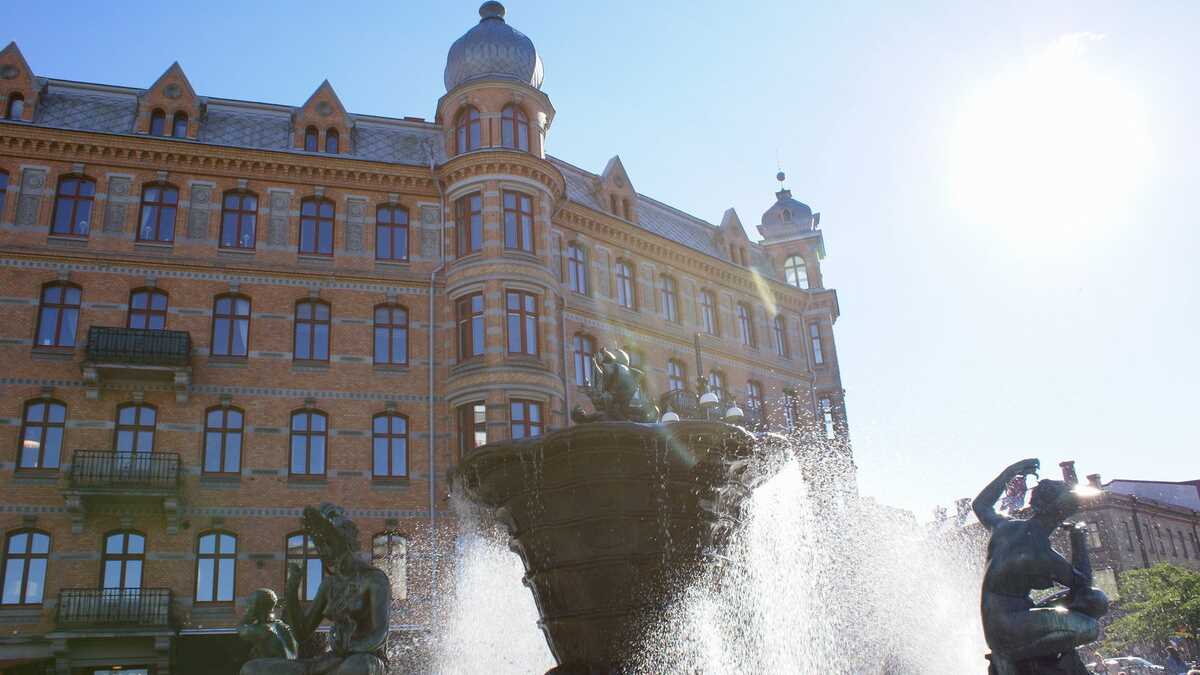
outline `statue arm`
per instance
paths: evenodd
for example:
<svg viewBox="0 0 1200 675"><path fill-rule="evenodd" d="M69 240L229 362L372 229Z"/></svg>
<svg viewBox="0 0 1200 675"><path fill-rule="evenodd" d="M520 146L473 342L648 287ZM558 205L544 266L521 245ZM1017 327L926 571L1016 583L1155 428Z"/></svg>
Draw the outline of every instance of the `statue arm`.
<svg viewBox="0 0 1200 675"><path fill-rule="evenodd" d="M1024 475L1036 472L1039 465L1038 459L1027 459L1016 463L1008 467L984 488L975 499L972 505L973 510L979 520L987 529L991 530L997 525L1008 520L995 511L995 504L1003 494L1009 482L1018 475Z"/></svg>
<svg viewBox="0 0 1200 675"><path fill-rule="evenodd" d="M320 624L322 620L327 601L327 587L328 579L323 578L316 596L310 606L306 610L300 598L299 584L289 581L286 590L286 622L290 625L297 640L302 642L308 639ZM298 574L290 578L299 578Z"/></svg>
<svg viewBox="0 0 1200 675"><path fill-rule="evenodd" d="M1069 531L1072 554L1071 565L1075 576L1068 585L1073 589L1081 586L1085 588L1092 586L1093 574L1086 538L1087 531L1081 522L1072 526Z"/></svg>
<svg viewBox="0 0 1200 675"><path fill-rule="evenodd" d="M358 653L374 653L384 645L390 629L391 591L390 581L381 571L371 571L370 576L370 582L367 587L369 610L372 624L370 629L350 645L350 651Z"/></svg>

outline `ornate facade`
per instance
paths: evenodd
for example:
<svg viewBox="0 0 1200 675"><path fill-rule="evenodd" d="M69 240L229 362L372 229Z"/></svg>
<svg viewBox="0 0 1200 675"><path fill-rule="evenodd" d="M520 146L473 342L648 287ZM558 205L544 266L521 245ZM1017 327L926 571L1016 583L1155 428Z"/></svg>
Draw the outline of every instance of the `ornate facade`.
<svg viewBox="0 0 1200 675"><path fill-rule="evenodd" d="M839 313L836 294L822 285L820 217L782 189L758 225L762 241L752 242L732 208L716 226L638 193L618 158L594 174L545 153L554 113L533 42L506 24L499 3L487 2L479 23L451 46L434 121L349 113L327 80L299 107L200 96L176 63L145 90L37 77L14 43L0 52L0 354L0 531L4 556L0 672L78 674L120 665L126 673L224 672L217 657L255 587L282 588L287 560L303 563L310 582L322 573L298 525L301 506L325 500L346 504L364 532L363 554L378 558L394 573L397 631L422 630L446 575L454 528L445 504L447 470L480 443L564 427L588 375L587 360L599 347L623 346L648 374L647 398L704 383L756 424L792 430L849 453L845 409L832 330Z"/></svg>

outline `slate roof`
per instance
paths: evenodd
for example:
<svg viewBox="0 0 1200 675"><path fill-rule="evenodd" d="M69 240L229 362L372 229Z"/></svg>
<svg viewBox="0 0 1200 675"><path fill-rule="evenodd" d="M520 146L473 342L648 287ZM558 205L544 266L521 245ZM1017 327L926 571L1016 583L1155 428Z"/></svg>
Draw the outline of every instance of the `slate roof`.
<svg viewBox="0 0 1200 675"><path fill-rule="evenodd" d="M136 97L93 93L81 91L61 90L51 87L41 96L36 109L34 124L52 127L112 133L132 133L137 105Z"/></svg>

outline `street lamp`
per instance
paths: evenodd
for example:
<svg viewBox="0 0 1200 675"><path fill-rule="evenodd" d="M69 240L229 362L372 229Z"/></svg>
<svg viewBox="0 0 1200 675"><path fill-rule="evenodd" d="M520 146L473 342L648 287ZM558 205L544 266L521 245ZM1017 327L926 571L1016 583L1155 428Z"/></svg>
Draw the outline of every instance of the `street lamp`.
<svg viewBox="0 0 1200 675"><path fill-rule="evenodd" d="M669 410L660 417L660 422L665 423L672 423L680 421L679 415L673 411Z"/></svg>
<svg viewBox="0 0 1200 675"><path fill-rule="evenodd" d="M730 408L726 411L725 416L726 421L733 423L737 423L744 420L744 411L734 402Z"/></svg>

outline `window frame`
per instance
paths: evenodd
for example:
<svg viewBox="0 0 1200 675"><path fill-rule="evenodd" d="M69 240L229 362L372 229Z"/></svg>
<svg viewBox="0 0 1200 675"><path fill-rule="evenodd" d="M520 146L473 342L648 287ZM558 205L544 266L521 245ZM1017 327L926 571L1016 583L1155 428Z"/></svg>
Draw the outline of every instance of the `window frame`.
<svg viewBox="0 0 1200 675"><path fill-rule="evenodd" d="M823 343L821 325L817 322L810 322L808 325L810 348L812 352L814 365L824 365L826 362L823 347Z"/></svg>
<svg viewBox="0 0 1200 675"><path fill-rule="evenodd" d="M385 366L409 366L410 328L408 308L394 303L377 304L373 309L372 341L373 357L373 364ZM403 334L403 351L398 360L394 352L395 335L398 331ZM386 354L384 360L380 359L379 347L381 329L385 334ZM381 311L387 312L387 322L382 324L378 318ZM398 313L403 316L399 321L396 317Z"/></svg>
<svg viewBox="0 0 1200 675"><path fill-rule="evenodd" d="M320 146L318 129L314 126L310 125L305 130L303 140L303 147L305 152L319 152Z"/></svg>
<svg viewBox="0 0 1200 675"><path fill-rule="evenodd" d="M327 413L315 408L303 408L292 411L289 417L288 472L289 479L322 479L328 476L329 464L328 460L329 452L328 436L329 432L329 417ZM295 441L299 437L305 438L304 449L304 471L296 471L295 454ZM315 454L313 438L321 438L321 461L322 471L318 473L311 470ZM305 428L300 430L296 429L296 418L300 415L306 416ZM322 427L319 431L313 429L313 420L319 417L323 422Z"/></svg>
<svg viewBox="0 0 1200 675"><path fill-rule="evenodd" d="M754 316L753 309L748 303L742 302L737 302L736 309L740 339L742 345L752 348L757 348L756 336L754 326Z"/></svg>
<svg viewBox="0 0 1200 675"><path fill-rule="evenodd" d="M701 289L700 293L701 315L701 323L705 333L711 336L720 337L720 328L719 305L717 301L716 294L712 291L705 289Z"/></svg>
<svg viewBox="0 0 1200 675"><path fill-rule="evenodd" d="M245 446L245 411L239 407L230 405L218 405L207 408L204 413L204 423L201 439L201 475L235 477L240 475ZM219 438L219 445L217 449L218 470L209 470L209 434L216 434ZM233 470L228 470L229 437L237 435L237 462ZM211 426L211 414L220 412L220 426ZM230 426L230 413L236 413L239 417L238 427Z"/></svg>
<svg viewBox="0 0 1200 675"><path fill-rule="evenodd" d="M196 563L195 568L194 603L207 607L235 604L237 597L236 587L237 579L237 552L238 538L235 533L222 529L213 529L199 532L196 539L195 557ZM211 561L212 567L210 576L211 582L211 600L202 600L200 587L201 575L201 567L205 561ZM220 599L222 573L222 561L230 560L229 573L232 577L229 588L231 592L229 599ZM203 553L203 539L213 536L213 553ZM225 536L233 539L233 551L228 553L224 551Z"/></svg>
<svg viewBox="0 0 1200 675"><path fill-rule="evenodd" d="M160 108L157 108L152 111L148 128L148 135L156 137L166 137L166 112Z"/></svg>
<svg viewBox="0 0 1200 675"><path fill-rule="evenodd" d="M747 415L747 417L754 417L753 421L760 426L764 426L767 421L766 403L763 385L760 381L754 380L747 380L746 404L747 412L752 414Z"/></svg>
<svg viewBox="0 0 1200 675"><path fill-rule="evenodd" d="M2 221L6 210L8 189L10 181L10 176L8 172L0 168L0 219Z"/></svg>
<svg viewBox="0 0 1200 675"><path fill-rule="evenodd" d="M54 236L87 239L90 235L93 209L95 205L96 181L85 175L72 173L60 176L56 187L52 217L50 227L50 234ZM68 231L60 231L58 225L59 216L65 203L69 204L71 219ZM86 217L87 228L83 229L79 227L81 211ZM74 184L74 193L64 193L64 187L68 184ZM91 194L81 194L82 189L87 185Z"/></svg>
<svg viewBox="0 0 1200 675"><path fill-rule="evenodd" d="M18 437L19 445L17 451L16 472L57 472L61 469L63 449L66 445L66 424L68 409L66 403L58 399L43 397L26 400L22 408L21 424ZM35 466L26 465L25 444L28 440L29 430L38 430L38 446ZM51 467L46 460L47 440L48 432L53 429L59 429L55 463ZM53 422L50 412L52 405L62 408L62 422ZM31 409L37 405L43 405L40 420L30 420Z"/></svg>
<svg viewBox="0 0 1200 675"><path fill-rule="evenodd" d="M18 92L12 92L9 96L5 106L5 118L11 121L22 121L24 108L26 103L25 99L22 93Z"/></svg>
<svg viewBox="0 0 1200 675"><path fill-rule="evenodd" d="M100 587L105 590L119 590L123 591L138 590L144 589L147 538L144 532L131 529L117 529L105 532L102 537ZM118 564L120 572L117 586L107 586L107 570L109 562L114 562ZM121 553L109 553L108 542L115 536L123 536ZM137 586L126 586L131 563L137 563ZM141 551L137 553L130 553L130 544L132 536L139 538L141 545Z"/></svg>
<svg viewBox="0 0 1200 675"><path fill-rule="evenodd" d="M317 595L324 576L324 566L313 538L302 530L285 533L285 550L284 583L286 588L288 575L291 570L291 562L300 562L301 573L300 596L302 602L311 602ZM310 563L315 560L318 579L310 597L309 592L310 581L309 577ZM299 555L292 555L292 540L299 538Z"/></svg>
<svg viewBox="0 0 1200 675"><path fill-rule="evenodd" d="M400 262L408 262L410 254L410 222L408 209L400 204L392 203L377 205L376 214L375 237L375 259L379 261ZM387 232L388 249L385 253L382 245L384 232ZM401 255L395 255L397 248L401 248ZM403 222L397 222L398 215L402 216ZM387 214L386 222L384 222L383 214ZM402 241L402 245L397 244Z"/></svg>
<svg viewBox="0 0 1200 675"><path fill-rule="evenodd" d="M51 532L35 528L25 527L6 532L4 546L0 560L0 607L10 608L39 607L44 604L46 595L46 579L48 575L50 555L53 543ZM9 584L10 563L15 560L21 561L20 568L21 577L17 602L5 602L4 593ZM40 560L45 562L41 565L40 578L37 584L40 594L36 602L31 601L30 584L34 562ZM25 534L24 551L16 552L12 551L14 538ZM45 537L45 553L39 553L34 551L35 537Z"/></svg>
<svg viewBox="0 0 1200 675"><path fill-rule="evenodd" d="M540 299L537 294L519 289L506 289L505 297L506 353L510 356L540 357ZM517 308L511 306L515 297L517 302ZM514 351L514 337L517 341L517 349Z"/></svg>
<svg viewBox="0 0 1200 675"><path fill-rule="evenodd" d="M336 207L333 201L327 198L314 196L305 198L301 201L300 222L298 233L298 254L304 256L314 256L331 257L335 254L336 240ZM312 247L306 250L305 237L306 230L311 230L312 238ZM328 250L324 250L322 244L322 235L325 228L328 228ZM313 213L305 213L309 207L313 207ZM329 212L327 216L323 211L327 206Z"/></svg>
<svg viewBox="0 0 1200 675"><path fill-rule="evenodd" d="M385 570L391 585L392 601L407 600L408 558L409 538L401 532L392 530L377 533L371 537L371 560L376 567ZM401 543L399 551L399 570L397 570L397 554L396 545L397 541ZM381 557L381 538L384 551Z"/></svg>
<svg viewBox="0 0 1200 675"><path fill-rule="evenodd" d="M126 327L136 329L165 330L167 320L170 294L156 287L140 287L130 290L127 308ZM142 295L146 295L146 303L144 307L140 308L135 307L135 298ZM156 298L163 298L162 308L158 309L154 307ZM160 320L162 325L158 329L152 326L155 319ZM142 318L144 325L140 326L134 325L136 318Z"/></svg>
<svg viewBox="0 0 1200 675"><path fill-rule="evenodd" d="M819 416L818 421L822 438L827 441L836 440L837 436L836 422L834 415L832 399L826 397L818 398L818 410Z"/></svg>
<svg viewBox="0 0 1200 675"><path fill-rule="evenodd" d="M477 448L487 444L488 440L486 402L482 400L464 402L457 407L460 458L465 456ZM482 409L482 421L477 418L478 408ZM478 443L480 432L483 437L483 443Z"/></svg>
<svg viewBox="0 0 1200 675"><path fill-rule="evenodd" d="M541 400L514 398L509 400L509 435L512 440L541 436L544 429L544 419ZM517 414L518 409L522 411L522 416L518 419ZM522 429L521 435L516 434L516 429Z"/></svg>
<svg viewBox="0 0 1200 675"><path fill-rule="evenodd" d="M707 380L707 390L717 395L719 401L723 402L729 397L728 381L723 371L716 369L712 369L709 373Z"/></svg>
<svg viewBox="0 0 1200 675"><path fill-rule="evenodd" d="M484 247L484 231L482 215L483 211L482 192L472 192L455 199L455 247L456 259L482 252Z"/></svg>
<svg viewBox="0 0 1200 675"><path fill-rule="evenodd" d="M410 461L409 442L411 431L411 422L408 416L395 411L386 411L373 415L372 420L372 480L407 480L410 475L409 469ZM385 473L379 472L378 455L375 446L381 439L387 444ZM397 440L403 444L404 464L400 472L396 472L394 449L394 444ZM394 431L393 420L402 420L403 430L398 433ZM385 424L385 431L381 434L376 427L376 421L383 419Z"/></svg>
<svg viewBox="0 0 1200 675"><path fill-rule="evenodd" d="M571 291L589 297L590 282L586 248L577 242L568 242L566 258L568 287Z"/></svg>
<svg viewBox="0 0 1200 675"><path fill-rule="evenodd" d="M668 274L664 274L660 276L660 300L662 304L663 317L669 322L678 323L681 321L679 309L678 284L674 277Z"/></svg>
<svg viewBox="0 0 1200 675"><path fill-rule="evenodd" d="M790 347L787 335L787 321L784 313L777 313L773 320L773 330L777 355L783 358L790 358Z"/></svg>
<svg viewBox="0 0 1200 675"><path fill-rule="evenodd" d="M143 185L136 236L136 241L144 243L173 244L175 239L179 199L179 189L172 184L163 182L154 182ZM148 209L152 211L154 220L152 236L148 237L144 236L145 223ZM151 190L158 190L158 199L149 200L148 195ZM169 228L169 237L163 238L163 230ZM168 195L174 195L174 201L168 201ZM169 210L169 216L164 216Z"/></svg>
<svg viewBox="0 0 1200 675"><path fill-rule="evenodd" d="M153 454L156 443L157 425L159 414L157 406L144 402L128 402L117 405L114 420L113 443L114 452L120 455L127 454L131 457L148 455ZM131 446L129 452L121 451L121 441L123 433L131 434ZM121 422L122 412L128 409L134 409L133 423L129 424ZM143 449L143 433L150 433L150 449ZM148 424L143 424L143 418L147 410L151 413L153 421Z"/></svg>
<svg viewBox="0 0 1200 675"><path fill-rule="evenodd" d="M530 127L527 115L521 107L510 103L501 110L501 147L527 152L530 152Z"/></svg>
<svg viewBox="0 0 1200 675"><path fill-rule="evenodd" d="M56 281L42 284L37 319L35 326L34 348L45 350L74 350L77 345L77 340L82 302L82 287L74 283L63 281ZM42 322L47 310L55 311L55 324L51 342L47 344L42 343ZM64 317L69 312L73 312L74 327L69 336L63 336ZM52 289L59 289L59 301L51 302L45 299ZM68 293L73 290L77 292L78 300L77 304L71 304L67 301ZM69 337L69 344L64 338Z"/></svg>
<svg viewBox="0 0 1200 675"><path fill-rule="evenodd" d="M236 189L225 191L222 195L221 221L219 232L218 245L219 249L250 251L256 250L257 240L257 220L259 196L250 190ZM234 242L231 246L226 244L227 218L230 214L234 217ZM231 197L236 198L237 202L236 208L230 208L228 201ZM245 222L246 218L250 218L249 231L245 231ZM241 243L245 238L248 234L250 242L248 246ZM247 208L247 200L253 200L253 205Z"/></svg>
<svg viewBox="0 0 1200 675"><path fill-rule="evenodd" d="M795 288L806 290L810 289L807 273L807 262L800 254L795 254L785 258L784 265L784 271L785 283Z"/></svg>
<svg viewBox="0 0 1200 675"><path fill-rule="evenodd" d="M483 357L486 352L486 301L482 292L474 292L455 298L455 309L458 350L458 362L461 363L469 360ZM477 345L474 337L477 329L482 339ZM478 298L479 310L474 307L476 298Z"/></svg>
<svg viewBox="0 0 1200 675"><path fill-rule="evenodd" d="M340 134L336 128L330 127L325 132L325 137L323 146L325 154L340 154Z"/></svg>
<svg viewBox="0 0 1200 675"><path fill-rule="evenodd" d="M225 293L214 296L210 336L210 357L248 359L250 341L250 324L252 316L252 302L249 296L239 293ZM226 352L221 354L215 353L218 321L228 321ZM235 329L243 320L245 324L245 353L238 354L233 352ZM218 303L224 299L230 300L230 310L228 314L218 313ZM237 313L238 303L243 299L246 304L246 311L244 315Z"/></svg>
<svg viewBox="0 0 1200 675"><path fill-rule="evenodd" d="M181 139L188 139L189 117L185 111L177 111L172 115L171 137ZM179 127L182 123L182 129Z"/></svg>
<svg viewBox="0 0 1200 675"><path fill-rule="evenodd" d="M593 385L592 360L596 352L595 345L595 340L591 335L583 333L576 333L572 339L572 353L574 368L574 382L576 386L584 387Z"/></svg>
<svg viewBox="0 0 1200 675"><path fill-rule="evenodd" d="M619 306L635 311L638 310L636 286L636 266L631 262L625 259L618 259L616 263L617 270L614 276L616 287L616 299Z"/></svg>
<svg viewBox="0 0 1200 675"><path fill-rule="evenodd" d="M681 391L688 391L687 367L685 363L678 359L672 358L668 359L666 371L667 372L668 392Z"/></svg>
<svg viewBox="0 0 1200 675"><path fill-rule="evenodd" d="M455 119L455 155L462 154L480 149L482 142L481 117L478 108L467 104L457 115Z"/></svg>
<svg viewBox="0 0 1200 675"><path fill-rule="evenodd" d="M316 298L304 298L297 301L294 306L293 323L293 361L302 362L326 363L330 362L332 351L332 307L329 302ZM324 327L323 357L316 357L318 342L318 332L321 327ZM301 338L301 326L307 327L306 356L300 356ZM301 317L301 307L309 307L309 317ZM323 320L317 315L323 307L326 316Z"/></svg>
<svg viewBox="0 0 1200 675"><path fill-rule="evenodd" d="M536 232L534 218L534 197L523 192L512 190L501 190L501 197L503 233L504 237L504 249L510 251L519 251L536 255L537 251L536 242ZM510 207L510 198L513 203Z"/></svg>

